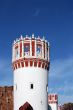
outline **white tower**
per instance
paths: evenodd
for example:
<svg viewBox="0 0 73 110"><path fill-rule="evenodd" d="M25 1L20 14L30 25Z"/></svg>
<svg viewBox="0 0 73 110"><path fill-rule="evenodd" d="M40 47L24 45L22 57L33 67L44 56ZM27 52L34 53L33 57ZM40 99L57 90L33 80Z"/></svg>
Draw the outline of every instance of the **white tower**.
<svg viewBox="0 0 73 110"><path fill-rule="evenodd" d="M48 97L48 103L50 107L49 106L50 110L58 110L58 95L56 94L49 94Z"/></svg>
<svg viewBox="0 0 73 110"><path fill-rule="evenodd" d="M20 39L16 39L16 41L14 41L13 46L12 64L14 72L14 110L29 110L29 109L25 106L29 104L31 109L30 110L48 110L48 78L49 62L49 43L43 38L44 39L40 39L40 37L35 38L33 34L31 37L25 36L27 37L23 38L22 35ZM26 109L23 108L26 107Z"/></svg>

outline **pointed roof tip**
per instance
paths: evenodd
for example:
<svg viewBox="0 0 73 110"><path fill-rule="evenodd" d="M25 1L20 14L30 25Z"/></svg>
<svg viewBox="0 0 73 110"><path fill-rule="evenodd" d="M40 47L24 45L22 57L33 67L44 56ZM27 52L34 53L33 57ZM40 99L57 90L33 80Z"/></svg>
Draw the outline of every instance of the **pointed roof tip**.
<svg viewBox="0 0 73 110"><path fill-rule="evenodd" d="M43 40L45 40L45 36L43 36Z"/></svg>
<svg viewBox="0 0 73 110"><path fill-rule="evenodd" d="M15 44L16 43L15 39L13 43Z"/></svg>
<svg viewBox="0 0 73 110"><path fill-rule="evenodd" d="M21 34L20 39L23 39L23 36Z"/></svg>
<svg viewBox="0 0 73 110"><path fill-rule="evenodd" d="M26 35L26 38L28 38L28 35Z"/></svg>
<svg viewBox="0 0 73 110"><path fill-rule="evenodd" d="M38 36L38 39L40 39L40 36Z"/></svg>
<svg viewBox="0 0 73 110"><path fill-rule="evenodd" d="M34 38L34 32L32 35L32 38Z"/></svg>
<svg viewBox="0 0 73 110"><path fill-rule="evenodd" d="M50 43L48 41L48 46L50 46Z"/></svg>
<svg viewBox="0 0 73 110"><path fill-rule="evenodd" d="M16 42L20 39L16 38Z"/></svg>

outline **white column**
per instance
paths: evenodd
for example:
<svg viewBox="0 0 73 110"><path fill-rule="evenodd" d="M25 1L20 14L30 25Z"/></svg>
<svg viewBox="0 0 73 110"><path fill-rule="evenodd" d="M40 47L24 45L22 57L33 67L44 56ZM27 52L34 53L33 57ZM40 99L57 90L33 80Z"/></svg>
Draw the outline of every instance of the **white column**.
<svg viewBox="0 0 73 110"><path fill-rule="evenodd" d="M31 44L32 41L30 37L30 55L32 58L32 42Z"/></svg>
<svg viewBox="0 0 73 110"><path fill-rule="evenodd" d="M22 59L24 56L24 40L22 40Z"/></svg>
<svg viewBox="0 0 73 110"><path fill-rule="evenodd" d="M20 57L20 42L18 40L18 55L17 59L21 58Z"/></svg>
<svg viewBox="0 0 73 110"><path fill-rule="evenodd" d="M35 40L35 57L37 57L37 53L36 50L37 52L36 47L37 49L36 39Z"/></svg>
<svg viewBox="0 0 73 110"><path fill-rule="evenodd" d="M44 58L44 44L42 40L42 58Z"/></svg>
<svg viewBox="0 0 73 110"><path fill-rule="evenodd" d="M48 44L48 61L50 61L50 50L49 41Z"/></svg>
<svg viewBox="0 0 73 110"><path fill-rule="evenodd" d="M45 58L47 61L47 49L46 40L45 43Z"/></svg>
<svg viewBox="0 0 73 110"><path fill-rule="evenodd" d="M14 60L14 53L15 55L14 49L14 45L13 43L12 52L12 63Z"/></svg>
<svg viewBox="0 0 73 110"><path fill-rule="evenodd" d="M15 45L16 41L14 40L12 47L12 61L15 61Z"/></svg>
<svg viewBox="0 0 73 110"><path fill-rule="evenodd" d="M15 53L16 55L15 48L15 44L14 46L14 61L16 60L16 56Z"/></svg>

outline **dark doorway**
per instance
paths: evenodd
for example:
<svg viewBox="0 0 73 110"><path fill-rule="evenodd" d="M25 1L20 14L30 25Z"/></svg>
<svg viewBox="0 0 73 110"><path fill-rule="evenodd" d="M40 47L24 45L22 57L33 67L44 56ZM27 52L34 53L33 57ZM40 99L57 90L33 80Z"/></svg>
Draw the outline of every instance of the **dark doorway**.
<svg viewBox="0 0 73 110"><path fill-rule="evenodd" d="M32 106L27 102L18 109L20 110L33 110Z"/></svg>

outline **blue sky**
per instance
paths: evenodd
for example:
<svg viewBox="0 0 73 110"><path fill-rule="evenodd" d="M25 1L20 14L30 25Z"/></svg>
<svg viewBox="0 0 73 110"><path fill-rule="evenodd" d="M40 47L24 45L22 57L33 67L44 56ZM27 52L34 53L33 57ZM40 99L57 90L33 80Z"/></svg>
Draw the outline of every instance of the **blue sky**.
<svg viewBox="0 0 73 110"><path fill-rule="evenodd" d="M0 56L0 86L5 85L12 85L13 77L11 66L12 45L13 40L20 37L21 33L24 37L26 34L31 35L33 32L37 37L38 35L42 37L44 35L46 39L50 42L50 62L49 81L49 91L50 93L54 93L54 92L59 94L59 103L64 104L62 103L69 102L73 102L73 1L71 0L5 0L0 0L0 51L1 49Z"/></svg>

